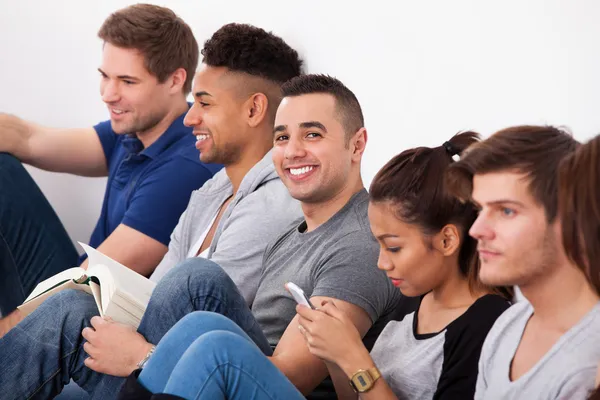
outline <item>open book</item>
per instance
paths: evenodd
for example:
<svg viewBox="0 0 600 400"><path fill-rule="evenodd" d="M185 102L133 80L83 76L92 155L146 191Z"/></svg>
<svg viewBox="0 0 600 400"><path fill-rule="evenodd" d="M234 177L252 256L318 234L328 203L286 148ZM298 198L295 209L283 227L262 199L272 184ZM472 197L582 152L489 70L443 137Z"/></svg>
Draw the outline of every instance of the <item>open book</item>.
<svg viewBox="0 0 600 400"><path fill-rule="evenodd" d="M66 289L74 289L84 291L93 296L101 316L109 316L115 321L130 325L137 329L156 284L145 277L113 260L100 252L85 244L78 242L88 254L88 266L87 270L78 267L69 269L55 275L38 284L28 298L18 308L24 316L32 312L51 295Z"/></svg>

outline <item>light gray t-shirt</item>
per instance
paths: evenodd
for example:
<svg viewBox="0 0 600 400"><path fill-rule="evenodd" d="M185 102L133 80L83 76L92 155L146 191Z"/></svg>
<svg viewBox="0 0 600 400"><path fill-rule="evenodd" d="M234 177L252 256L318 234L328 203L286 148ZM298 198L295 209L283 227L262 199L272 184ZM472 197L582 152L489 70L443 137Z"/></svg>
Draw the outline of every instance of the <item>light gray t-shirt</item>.
<svg viewBox="0 0 600 400"><path fill-rule="evenodd" d="M372 321L383 321L393 310L401 298L400 292L391 283L384 272L377 268L379 247L371 233L367 215L368 193L364 189L352 197L344 207L326 222L311 232L305 232L307 224L303 221L287 232L266 249L260 282L252 308L253 313L271 345L276 345L296 313L296 303L284 287L285 282L293 282L303 289L307 296L325 296L345 301L365 309ZM375 327L369 332L376 336Z"/></svg>
<svg viewBox="0 0 600 400"><path fill-rule="evenodd" d="M587 315L559 339L557 343L526 373L515 381L510 381L509 376L511 363L520 341L526 325L533 313L533 308L529 302L521 301L509 308L496 322L485 341L480 358L475 398L484 400L504 399L537 399L543 400L558 399L573 400L586 399L593 389L598 365L600 361L600 302L595 306Z"/></svg>

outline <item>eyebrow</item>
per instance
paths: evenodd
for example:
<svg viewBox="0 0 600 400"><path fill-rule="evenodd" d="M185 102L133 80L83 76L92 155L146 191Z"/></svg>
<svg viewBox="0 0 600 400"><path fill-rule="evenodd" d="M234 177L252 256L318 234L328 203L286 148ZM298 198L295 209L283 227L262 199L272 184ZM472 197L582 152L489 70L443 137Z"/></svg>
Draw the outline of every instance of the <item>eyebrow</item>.
<svg viewBox="0 0 600 400"><path fill-rule="evenodd" d="M194 93L194 97L198 98L202 96L212 96L211 94L205 91L199 91Z"/></svg>
<svg viewBox="0 0 600 400"><path fill-rule="evenodd" d="M498 199L500 200L490 201L492 202L487 202L486 205L490 206L494 206L506 204L510 204L525 208L524 204L518 201L506 199ZM472 202L476 207L480 207L480 204L473 200L472 199Z"/></svg>
<svg viewBox="0 0 600 400"><path fill-rule="evenodd" d="M287 125L279 125L275 127L273 131L274 134L280 132L285 132L287 129Z"/></svg>
<svg viewBox="0 0 600 400"><path fill-rule="evenodd" d="M384 234L377 236L377 239L381 240L389 238L396 238L399 236L391 234L387 233L389 234Z"/></svg>
<svg viewBox="0 0 600 400"><path fill-rule="evenodd" d="M136 77L128 75L118 75L117 78L125 80L134 80L139 81L140 79ZM105 76L109 76L100 68L98 68L98 71Z"/></svg>
<svg viewBox="0 0 600 400"><path fill-rule="evenodd" d="M305 129L313 128L317 128L325 132L327 132L327 130L323 124L317 121L306 121L308 122L303 122L299 124L299 127Z"/></svg>

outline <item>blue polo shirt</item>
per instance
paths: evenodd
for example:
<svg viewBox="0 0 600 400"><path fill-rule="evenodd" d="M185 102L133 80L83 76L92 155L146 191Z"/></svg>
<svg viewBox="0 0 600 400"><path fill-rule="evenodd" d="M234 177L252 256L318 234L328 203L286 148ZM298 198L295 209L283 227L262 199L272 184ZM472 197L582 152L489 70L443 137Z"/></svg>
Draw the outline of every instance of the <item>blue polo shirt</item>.
<svg viewBox="0 0 600 400"><path fill-rule="evenodd" d="M115 134L111 127L110 121L101 122L94 127L100 140L106 157L108 168L108 180L100 217L90 239L90 246L97 248L120 224L124 224L168 246L171 234L187 205L192 192L199 188L217 172L221 169L222 165L201 163L191 128L184 126L183 122L184 114L174 121L170 127L148 148L144 148L142 143L134 134ZM80 263L86 258L85 254L80 257Z"/></svg>

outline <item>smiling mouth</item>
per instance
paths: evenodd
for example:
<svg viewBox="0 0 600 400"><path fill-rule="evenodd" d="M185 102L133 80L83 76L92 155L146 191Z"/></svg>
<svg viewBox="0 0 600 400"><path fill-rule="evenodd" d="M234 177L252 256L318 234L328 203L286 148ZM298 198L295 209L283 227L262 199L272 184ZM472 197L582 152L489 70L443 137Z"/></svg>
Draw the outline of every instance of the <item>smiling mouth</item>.
<svg viewBox="0 0 600 400"><path fill-rule="evenodd" d="M294 176L299 176L304 175L308 173L314 169L314 166L304 166L306 167L296 168L289 168L290 174Z"/></svg>
<svg viewBox="0 0 600 400"><path fill-rule="evenodd" d="M209 138L209 135L205 134L200 134L196 135L196 142L200 142L205 140Z"/></svg>
<svg viewBox="0 0 600 400"><path fill-rule="evenodd" d="M285 167L285 171L287 175L291 180L300 182L306 179L313 174L317 167L316 165L306 165L308 166L289 167Z"/></svg>

